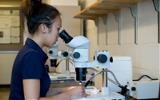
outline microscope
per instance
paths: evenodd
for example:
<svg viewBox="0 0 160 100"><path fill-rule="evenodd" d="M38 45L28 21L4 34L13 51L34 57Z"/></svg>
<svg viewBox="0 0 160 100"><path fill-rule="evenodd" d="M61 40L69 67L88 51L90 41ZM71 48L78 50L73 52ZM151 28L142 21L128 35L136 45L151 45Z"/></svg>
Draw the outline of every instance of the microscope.
<svg viewBox="0 0 160 100"><path fill-rule="evenodd" d="M67 46L73 49L72 53L69 53L69 55L73 61L75 68L76 76L76 80L82 83L86 81L86 72L87 68L98 68L102 70L101 72L106 79L105 84L102 88L101 92L98 92L97 94L80 99L75 99L78 100L124 100L124 96L121 95L117 93L111 92L110 92L108 87L107 86L107 67L109 67L111 62L113 61L112 57L110 57L110 55L108 51L96 51L95 55L94 56L94 60L92 61L89 60L89 41L86 37L82 36L78 36L74 37L70 36L65 30L61 30L59 34L60 38L65 42ZM58 54L57 52L57 54L55 53L56 57ZM50 50L55 50L51 48ZM85 87L88 85L84 85ZM55 59L54 56L53 58ZM56 65L55 63L54 65Z"/></svg>

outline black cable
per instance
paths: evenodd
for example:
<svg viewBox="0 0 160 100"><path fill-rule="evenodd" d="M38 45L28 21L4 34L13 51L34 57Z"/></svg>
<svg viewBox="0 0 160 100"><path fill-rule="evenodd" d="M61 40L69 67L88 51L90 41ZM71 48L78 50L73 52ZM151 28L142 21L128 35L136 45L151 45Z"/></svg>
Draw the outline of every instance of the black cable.
<svg viewBox="0 0 160 100"><path fill-rule="evenodd" d="M151 77L147 75L143 75L138 79L132 81L139 81L143 78L146 77L150 79L151 80L158 80L158 78L151 78ZM159 85L159 98L160 98L160 83ZM157 100L157 99L156 98L156 100ZM158 100L159 100L159 99L158 99Z"/></svg>
<svg viewBox="0 0 160 100"><path fill-rule="evenodd" d="M132 81L139 81L143 78L146 77L152 80L159 80L156 78L151 78L150 76L146 75L142 75L141 77L135 80Z"/></svg>

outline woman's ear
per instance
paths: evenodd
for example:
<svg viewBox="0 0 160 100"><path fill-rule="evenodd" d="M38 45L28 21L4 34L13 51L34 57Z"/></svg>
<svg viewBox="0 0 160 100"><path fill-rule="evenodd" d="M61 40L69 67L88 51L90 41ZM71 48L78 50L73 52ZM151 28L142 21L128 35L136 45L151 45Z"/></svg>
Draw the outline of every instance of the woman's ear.
<svg viewBox="0 0 160 100"><path fill-rule="evenodd" d="M49 32L49 28L44 24L40 24L39 26L39 30L43 33L48 33Z"/></svg>

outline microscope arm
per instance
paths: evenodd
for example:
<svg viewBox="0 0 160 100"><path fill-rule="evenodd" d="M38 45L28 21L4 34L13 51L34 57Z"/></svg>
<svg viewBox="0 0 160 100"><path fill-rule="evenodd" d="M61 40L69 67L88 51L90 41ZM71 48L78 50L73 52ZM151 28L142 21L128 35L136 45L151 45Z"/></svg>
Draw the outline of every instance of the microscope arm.
<svg viewBox="0 0 160 100"><path fill-rule="evenodd" d="M60 31L59 36L62 37L60 38L64 40L64 41L67 45L68 46L71 48L75 49L78 48L83 48L88 49L89 47L89 41L86 37L82 36L77 36L73 38L73 37L68 34L65 30L61 30L61 33Z"/></svg>

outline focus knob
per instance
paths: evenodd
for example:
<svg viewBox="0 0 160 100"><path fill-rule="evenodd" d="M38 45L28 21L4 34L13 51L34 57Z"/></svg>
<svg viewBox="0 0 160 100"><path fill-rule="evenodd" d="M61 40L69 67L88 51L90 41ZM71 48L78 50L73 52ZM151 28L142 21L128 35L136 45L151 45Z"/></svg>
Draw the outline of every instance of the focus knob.
<svg viewBox="0 0 160 100"><path fill-rule="evenodd" d="M97 58L98 62L102 63L106 63L107 61L107 56L103 54L99 54Z"/></svg>
<svg viewBox="0 0 160 100"><path fill-rule="evenodd" d="M78 52L74 52L73 57L77 59L80 58L80 53Z"/></svg>
<svg viewBox="0 0 160 100"><path fill-rule="evenodd" d="M113 57L110 57L110 61L112 64L113 60Z"/></svg>
<svg viewBox="0 0 160 100"><path fill-rule="evenodd" d="M69 57L67 56L69 55L67 51L65 51L61 54L65 57Z"/></svg>
<svg viewBox="0 0 160 100"><path fill-rule="evenodd" d="M136 91L136 87L132 87L131 89L132 91Z"/></svg>
<svg viewBox="0 0 160 100"><path fill-rule="evenodd" d="M49 50L49 54L52 54L54 52L51 50Z"/></svg>

